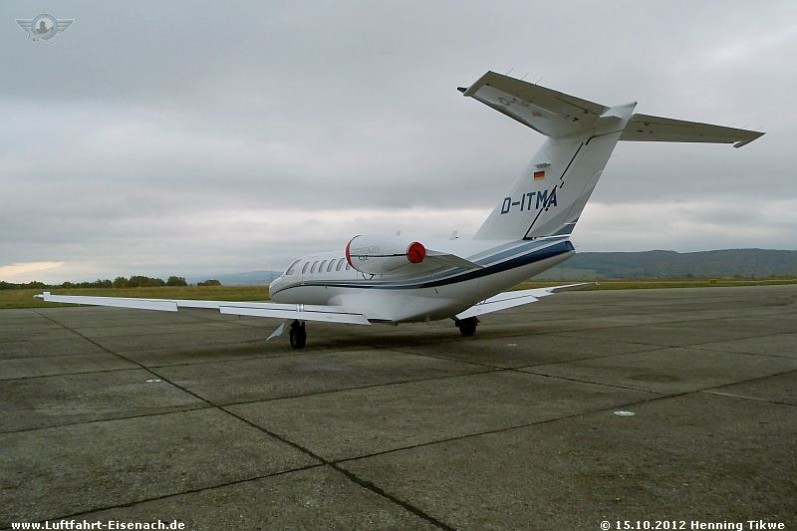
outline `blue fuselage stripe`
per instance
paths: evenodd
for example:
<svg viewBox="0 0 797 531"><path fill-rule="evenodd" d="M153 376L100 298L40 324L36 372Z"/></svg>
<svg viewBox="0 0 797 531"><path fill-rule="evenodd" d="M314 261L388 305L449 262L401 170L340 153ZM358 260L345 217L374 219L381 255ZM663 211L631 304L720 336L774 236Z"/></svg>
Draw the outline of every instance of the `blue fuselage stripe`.
<svg viewBox="0 0 797 531"><path fill-rule="evenodd" d="M488 266L482 269L470 270L466 271L461 274L433 280L413 283L376 283L364 281L353 282L347 281L322 281L324 280L299 282L286 286L275 293L302 286L371 289L384 289L395 290L429 288L443 286L484 277L527 265L574 251L574 248L570 241L566 240L550 246L535 250L508 260ZM511 250L500 255L511 255Z"/></svg>

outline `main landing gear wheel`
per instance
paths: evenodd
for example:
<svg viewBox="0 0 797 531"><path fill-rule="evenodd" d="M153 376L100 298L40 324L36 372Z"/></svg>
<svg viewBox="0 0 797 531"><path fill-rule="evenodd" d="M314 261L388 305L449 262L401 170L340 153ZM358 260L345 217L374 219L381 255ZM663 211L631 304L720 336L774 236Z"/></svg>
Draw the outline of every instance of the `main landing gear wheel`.
<svg viewBox="0 0 797 531"><path fill-rule="evenodd" d="M476 317L471 317L455 321L456 326L459 328L460 332L463 336L470 337L474 335L476 331L477 325L479 321Z"/></svg>
<svg viewBox="0 0 797 531"><path fill-rule="evenodd" d="M298 320L294 320L291 325L289 330L289 334L291 347L295 349L299 349L304 348L306 341L307 336L304 322L299 322Z"/></svg>

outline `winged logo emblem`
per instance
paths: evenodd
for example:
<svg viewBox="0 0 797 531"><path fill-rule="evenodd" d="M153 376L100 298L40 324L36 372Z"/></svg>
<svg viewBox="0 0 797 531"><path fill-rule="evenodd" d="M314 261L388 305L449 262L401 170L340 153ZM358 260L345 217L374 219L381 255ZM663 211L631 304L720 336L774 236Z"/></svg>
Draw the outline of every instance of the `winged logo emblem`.
<svg viewBox="0 0 797 531"><path fill-rule="evenodd" d="M26 32L31 40L48 42L59 33L67 30L75 20L69 19L58 20L54 16L47 14L40 14L32 19L16 19L17 24Z"/></svg>

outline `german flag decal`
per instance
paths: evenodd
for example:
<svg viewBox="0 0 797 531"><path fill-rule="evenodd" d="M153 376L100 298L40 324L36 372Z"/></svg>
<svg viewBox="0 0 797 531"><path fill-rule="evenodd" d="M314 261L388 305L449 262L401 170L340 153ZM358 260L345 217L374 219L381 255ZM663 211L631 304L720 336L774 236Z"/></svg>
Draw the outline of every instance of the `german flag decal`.
<svg viewBox="0 0 797 531"><path fill-rule="evenodd" d="M544 179L545 177L545 172L544 170L534 171L533 176L534 180Z"/></svg>

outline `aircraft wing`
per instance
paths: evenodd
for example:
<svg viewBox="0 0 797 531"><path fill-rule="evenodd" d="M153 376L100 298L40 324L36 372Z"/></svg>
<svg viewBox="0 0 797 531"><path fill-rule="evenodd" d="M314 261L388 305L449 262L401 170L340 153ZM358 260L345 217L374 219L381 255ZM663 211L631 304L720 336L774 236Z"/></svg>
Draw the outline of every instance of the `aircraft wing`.
<svg viewBox="0 0 797 531"><path fill-rule="evenodd" d="M460 320L531 303L536 302L541 298L549 296L559 291L564 291L590 284L591 283L580 283L567 285L506 292L496 295L481 302L454 316Z"/></svg>
<svg viewBox="0 0 797 531"><path fill-rule="evenodd" d="M101 306L162 311L176 311L180 308L216 309L223 314L250 316L279 319L294 319L302 321L313 321L350 324L370 325L368 319L363 315L338 306L281 304L260 302L243 302L195 300L149 299L109 297L52 295L49 291L35 297L48 302Z"/></svg>

